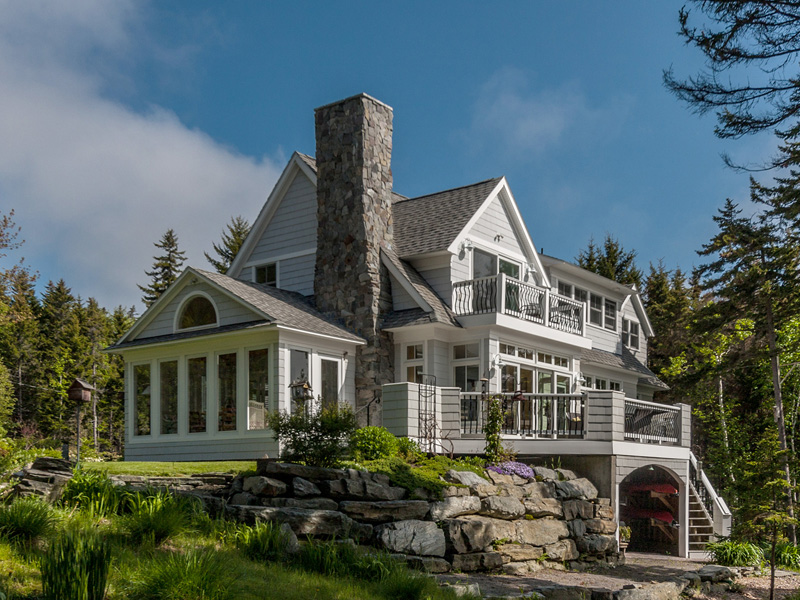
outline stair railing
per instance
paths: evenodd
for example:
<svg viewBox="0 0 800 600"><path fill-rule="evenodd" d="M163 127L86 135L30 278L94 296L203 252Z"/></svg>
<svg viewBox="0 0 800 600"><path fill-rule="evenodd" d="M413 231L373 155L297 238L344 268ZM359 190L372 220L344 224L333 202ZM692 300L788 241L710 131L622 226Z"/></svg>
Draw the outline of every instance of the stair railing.
<svg viewBox="0 0 800 600"><path fill-rule="evenodd" d="M718 495L703 470L700 462L690 451L690 485L700 501L707 515L712 520L714 534L721 537L730 536L732 515L724 499Z"/></svg>

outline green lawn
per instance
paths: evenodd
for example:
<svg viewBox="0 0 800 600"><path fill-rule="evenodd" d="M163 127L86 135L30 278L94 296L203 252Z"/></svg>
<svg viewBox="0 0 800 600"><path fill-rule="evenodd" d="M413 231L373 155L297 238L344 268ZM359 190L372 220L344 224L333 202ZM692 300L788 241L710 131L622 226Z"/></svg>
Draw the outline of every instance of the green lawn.
<svg viewBox="0 0 800 600"><path fill-rule="evenodd" d="M249 471L254 473L256 466L256 461L219 461L197 462L159 462L137 461L121 461L117 462L89 462L81 463L81 468L88 471L99 471L104 472L110 476L115 475L168 476L185 476L213 472L219 472L236 474Z"/></svg>

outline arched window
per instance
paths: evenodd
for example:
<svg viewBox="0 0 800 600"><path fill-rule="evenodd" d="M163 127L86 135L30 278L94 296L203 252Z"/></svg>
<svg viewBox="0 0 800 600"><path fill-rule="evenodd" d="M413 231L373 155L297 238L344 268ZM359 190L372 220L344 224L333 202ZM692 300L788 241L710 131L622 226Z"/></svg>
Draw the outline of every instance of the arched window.
<svg viewBox="0 0 800 600"><path fill-rule="evenodd" d="M187 302L184 306L179 322L179 329L184 329L217 324L217 317L215 309L213 305L209 299L203 296L196 296Z"/></svg>

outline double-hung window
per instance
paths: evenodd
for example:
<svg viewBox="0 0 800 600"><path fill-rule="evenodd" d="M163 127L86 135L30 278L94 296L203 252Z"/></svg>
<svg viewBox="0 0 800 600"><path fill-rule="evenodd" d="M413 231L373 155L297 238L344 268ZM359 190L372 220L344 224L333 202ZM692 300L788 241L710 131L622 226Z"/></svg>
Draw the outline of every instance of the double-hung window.
<svg viewBox="0 0 800 600"><path fill-rule="evenodd" d="M627 319L623 319L622 324L622 341L625 346L634 349L639 349L639 324L633 321Z"/></svg>
<svg viewBox="0 0 800 600"><path fill-rule="evenodd" d="M423 361L424 357L424 345L420 343L418 344L411 344L406 347L406 381L414 383L422 383L422 378L424 367Z"/></svg>
<svg viewBox="0 0 800 600"><path fill-rule="evenodd" d="M480 378L479 351L479 342L472 342L474 343L457 344L453 346L454 373L454 385L460 388L462 392L470 392L481 391Z"/></svg>

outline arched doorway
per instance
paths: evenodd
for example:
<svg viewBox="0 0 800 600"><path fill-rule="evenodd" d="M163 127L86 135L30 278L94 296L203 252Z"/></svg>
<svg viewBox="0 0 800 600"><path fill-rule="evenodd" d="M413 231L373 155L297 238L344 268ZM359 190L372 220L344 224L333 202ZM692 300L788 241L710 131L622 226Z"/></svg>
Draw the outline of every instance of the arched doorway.
<svg viewBox="0 0 800 600"><path fill-rule="evenodd" d="M631 528L631 537L628 550L640 552L650 552L675 555L679 554L680 528L680 496L681 482L668 470L657 465L649 465L637 469L629 474L619 485L619 520Z"/></svg>

